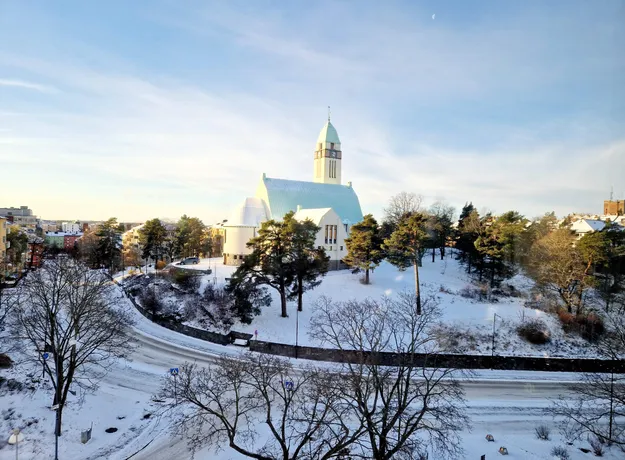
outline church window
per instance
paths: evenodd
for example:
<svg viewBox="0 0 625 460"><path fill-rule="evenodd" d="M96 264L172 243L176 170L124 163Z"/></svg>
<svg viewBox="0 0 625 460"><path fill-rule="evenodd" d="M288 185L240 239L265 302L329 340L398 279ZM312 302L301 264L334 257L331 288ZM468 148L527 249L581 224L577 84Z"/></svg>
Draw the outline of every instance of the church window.
<svg viewBox="0 0 625 460"><path fill-rule="evenodd" d="M335 147L335 144L332 142L330 147L333 151Z"/></svg>
<svg viewBox="0 0 625 460"><path fill-rule="evenodd" d="M345 231L347 234L348 230L348 224L344 224Z"/></svg>
<svg viewBox="0 0 625 460"><path fill-rule="evenodd" d="M340 246L340 250L343 251L343 246Z"/></svg>
<svg viewBox="0 0 625 460"><path fill-rule="evenodd" d="M332 246L329 246L329 251L332 251Z"/></svg>

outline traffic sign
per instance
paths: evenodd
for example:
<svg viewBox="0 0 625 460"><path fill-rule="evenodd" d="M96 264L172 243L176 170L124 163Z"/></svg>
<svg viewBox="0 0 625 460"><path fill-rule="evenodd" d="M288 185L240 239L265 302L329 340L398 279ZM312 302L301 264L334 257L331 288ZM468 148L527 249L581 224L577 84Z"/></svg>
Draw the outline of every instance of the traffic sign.
<svg viewBox="0 0 625 460"><path fill-rule="evenodd" d="M294 389L294 385L293 381L289 380L288 380L284 383L286 391L291 391Z"/></svg>
<svg viewBox="0 0 625 460"><path fill-rule="evenodd" d="M44 352L42 355L43 360L47 360L49 358L49 354L48 352Z"/></svg>
<svg viewBox="0 0 625 460"><path fill-rule="evenodd" d="M170 368L170 370L169 371L172 376L177 376L179 373L179 368Z"/></svg>

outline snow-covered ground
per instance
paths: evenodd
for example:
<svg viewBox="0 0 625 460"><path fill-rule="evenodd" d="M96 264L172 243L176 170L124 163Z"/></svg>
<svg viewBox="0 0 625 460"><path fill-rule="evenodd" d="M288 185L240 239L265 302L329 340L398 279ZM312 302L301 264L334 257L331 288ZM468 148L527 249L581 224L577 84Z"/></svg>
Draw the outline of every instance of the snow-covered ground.
<svg viewBox="0 0 625 460"><path fill-rule="evenodd" d="M127 308L137 321L132 330L138 345L130 361L117 364L102 382L98 392L71 397L64 413L63 435L60 439L60 458L64 460L91 460L126 459L136 453L132 460L162 460L191 458L184 441L170 433L170 418L157 416L158 404L151 399L158 391L169 368L178 366L187 360L208 366L216 353L241 353L241 348L213 344L179 334L152 323L137 312L120 293L120 308ZM463 434L463 445L467 453L466 458L477 458L484 453L489 458L498 458L496 451L502 444L509 449L511 459L548 459L551 448L560 443L556 429L552 430L554 441L545 442L536 440L533 432L535 425L542 423L553 424L552 420L541 411L550 404L548 399L567 391L565 382L576 380L576 375L563 373L492 371L485 370L477 373L475 382L465 384L473 428L472 432ZM36 392L0 393L0 433L5 432L4 441L16 425L22 428L26 439L20 447L20 459L53 459L54 445L53 427L54 413L49 408L52 395L50 388L41 385ZM213 460L240 459L233 451L227 449L219 453L206 449L196 455L197 460ZM3 377L29 380L24 376L30 371L39 376L39 370L19 369L0 372ZM12 460L15 456L14 446L3 445L0 449L0 460ZM80 432L90 427L93 421L93 439L84 445L80 443ZM590 458L573 446L568 448L574 460ZM497 442L489 443L484 439L485 433L493 433ZM614 451L604 458L612 459L621 458L622 452ZM119 428L116 433L105 433L108 427ZM301 366L302 360L293 362ZM39 421L27 426L34 419Z"/></svg>
<svg viewBox="0 0 625 460"><path fill-rule="evenodd" d="M519 274L506 283L514 287L520 297L498 297L496 302L482 301L464 297L459 293L467 288L475 288L475 281L468 276L459 262L451 256L442 261L437 257L434 263L427 255L420 270L420 281L423 298L434 297L441 307L443 312L441 335L454 341L455 347L471 354L490 354L491 349L494 318L496 335L495 352L500 355L544 356L563 357L596 357L595 349L577 335L564 333L557 318L552 314L524 306L532 286L532 281ZM365 285L360 282L363 274L352 274L350 270L330 271L317 288L304 294L304 309L298 315L295 302L289 302L289 318L281 318L279 297L274 289L269 289L273 300L271 306L262 308L262 313L249 324L235 323L231 329L242 332L258 333L257 339L282 343L296 344L296 322L299 321L299 345L321 346L308 336L308 326L313 315L316 301L320 296L327 296L336 301L371 298L377 299L406 290L414 291L414 277L412 269L402 272L387 263L382 263L371 275L371 284ZM200 292L209 283L223 285L237 267L224 266L219 258L201 259L200 264L182 267L191 270L213 270L212 274L201 276ZM550 330L551 342L544 345L534 345L519 337L516 331L517 325L534 318L542 319ZM204 328L205 324L193 320L184 322L193 327ZM169 300L175 302L174 293Z"/></svg>

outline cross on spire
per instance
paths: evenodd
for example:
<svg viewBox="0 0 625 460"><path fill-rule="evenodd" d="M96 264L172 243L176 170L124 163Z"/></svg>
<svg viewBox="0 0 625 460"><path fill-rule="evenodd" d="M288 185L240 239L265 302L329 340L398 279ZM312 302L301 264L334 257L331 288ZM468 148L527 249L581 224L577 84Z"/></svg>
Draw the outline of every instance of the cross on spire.
<svg viewBox="0 0 625 460"><path fill-rule="evenodd" d="M328 107L328 122L330 122L331 116L331 110L329 105Z"/></svg>

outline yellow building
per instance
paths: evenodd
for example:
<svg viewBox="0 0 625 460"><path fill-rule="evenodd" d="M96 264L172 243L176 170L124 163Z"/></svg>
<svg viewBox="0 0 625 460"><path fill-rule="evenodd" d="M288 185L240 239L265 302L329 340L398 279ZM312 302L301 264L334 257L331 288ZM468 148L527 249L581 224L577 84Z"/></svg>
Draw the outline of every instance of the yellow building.
<svg viewBox="0 0 625 460"><path fill-rule="evenodd" d="M3 263L6 257L7 243L7 222L6 218L0 216L0 263Z"/></svg>

